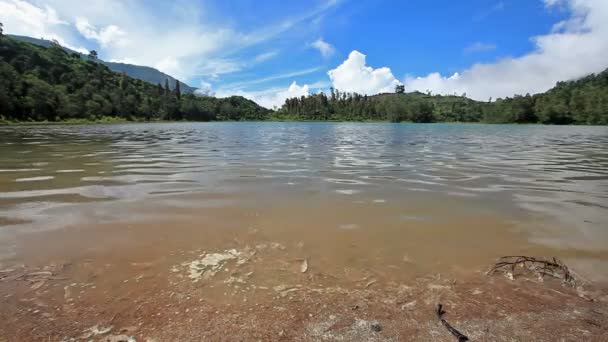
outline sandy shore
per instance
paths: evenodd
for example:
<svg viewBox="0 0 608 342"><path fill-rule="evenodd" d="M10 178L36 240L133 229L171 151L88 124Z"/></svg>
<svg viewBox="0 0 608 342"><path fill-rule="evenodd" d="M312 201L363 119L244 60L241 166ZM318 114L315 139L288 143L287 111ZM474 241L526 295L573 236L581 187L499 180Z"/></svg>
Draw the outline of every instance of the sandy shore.
<svg viewBox="0 0 608 342"><path fill-rule="evenodd" d="M137 257L118 254L72 262L53 261L43 266L17 265L2 270L0 274L0 341L345 341L456 341L435 315L436 306L441 302L447 312L445 319L473 341L605 341L608 337L608 297L605 284L587 284L579 290L566 286L559 280L547 279L543 282L524 276L511 280L500 275L488 276L480 272L456 279L440 274L413 277L408 281L395 281L395 275L383 270L348 269L341 275L324 272L314 260L296 258L287 246L276 242L250 243L236 240L227 248L213 251L185 250L147 261L134 261Z"/></svg>

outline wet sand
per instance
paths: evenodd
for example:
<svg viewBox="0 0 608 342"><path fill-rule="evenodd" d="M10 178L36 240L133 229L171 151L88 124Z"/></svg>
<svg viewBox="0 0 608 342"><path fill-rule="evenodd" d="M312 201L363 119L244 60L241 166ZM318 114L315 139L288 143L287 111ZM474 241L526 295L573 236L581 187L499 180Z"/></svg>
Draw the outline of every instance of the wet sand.
<svg viewBox="0 0 608 342"><path fill-rule="evenodd" d="M567 339L601 340L606 337L606 286L600 281L586 287L590 298L580 297L580 293L555 281L540 283L526 279L507 280L501 276L488 277L484 273L496 257L509 254L544 256L558 254L565 259L582 255L560 251L530 243L507 218L501 219L496 215L470 215L456 203L446 207L420 201L410 209L418 215L398 221L387 219L403 213L402 207L389 203L353 203L349 200L312 202L286 198L271 205L263 200L244 197L237 203L195 210L142 206L139 202L122 209L134 213L151 210L158 216L154 221L69 226L62 229L15 235L17 257L1 264L16 270L8 274L19 274L22 265L30 272L51 271L53 278L42 282L29 279L0 281L2 303L0 330L6 340L99 340L121 334L143 341L223 340L382 341L427 340L454 341L433 315L434 306L442 302L448 311L448 317L474 340L551 340L556 332ZM192 264L203 274L192 277ZM372 330L373 323L382 326L382 332ZM187 201L204 202L204 198L191 197ZM216 202L223 196L210 196ZM588 257L605 257L591 253Z"/></svg>

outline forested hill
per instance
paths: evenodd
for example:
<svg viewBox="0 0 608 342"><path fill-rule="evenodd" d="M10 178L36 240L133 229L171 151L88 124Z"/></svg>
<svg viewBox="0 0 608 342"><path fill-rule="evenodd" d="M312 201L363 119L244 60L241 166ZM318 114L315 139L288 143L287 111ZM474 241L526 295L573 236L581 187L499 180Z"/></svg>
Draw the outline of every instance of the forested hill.
<svg viewBox="0 0 608 342"><path fill-rule="evenodd" d="M66 52L61 46L54 44L48 48L17 40L4 36L0 36L0 121L58 121L79 119L94 120L109 117L131 120L194 120L198 121L221 120L264 120L269 117L270 111L243 97L235 96L229 98L199 97L192 94L182 94L178 82L172 91L168 81L155 85L112 71L94 60L83 59L80 54Z"/></svg>
<svg viewBox="0 0 608 342"><path fill-rule="evenodd" d="M574 81L560 82L552 89L543 94L519 96L494 101L480 102L461 96L447 96L426 94L418 92L405 93L403 86L396 87L395 93L366 96L332 90L330 96L322 93L305 97L288 99L275 116L285 120L318 120L361 121L370 120L399 122L403 121L420 122L467 122L512 123L577 124L587 124L604 125L608 124L608 69L600 73Z"/></svg>
<svg viewBox="0 0 608 342"><path fill-rule="evenodd" d="M170 89L173 91L176 79L156 69L150 67L114 62L110 62L97 59L97 61L109 67L112 71L126 73L128 76L155 84L159 83L163 84L165 80L169 80ZM27 42L45 47L51 47L53 43L52 41L48 40L16 35L8 35L8 37L18 40ZM180 81L180 89L182 93L193 93L196 89ZM77 52L64 47L62 48L69 53L77 53ZM87 55L80 54L82 58L87 58Z"/></svg>

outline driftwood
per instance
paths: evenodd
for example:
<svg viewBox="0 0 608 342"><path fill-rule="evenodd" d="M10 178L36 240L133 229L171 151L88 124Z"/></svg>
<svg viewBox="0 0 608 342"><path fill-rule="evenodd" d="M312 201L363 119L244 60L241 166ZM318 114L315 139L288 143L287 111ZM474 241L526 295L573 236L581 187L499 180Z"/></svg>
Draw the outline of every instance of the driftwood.
<svg viewBox="0 0 608 342"><path fill-rule="evenodd" d="M469 341L469 338L450 325L442 316L446 313L443 309L443 305L442 304L438 304L436 312L436 314L441 323L442 323L451 334L457 338L459 342Z"/></svg>
<svg viewBox="0 0 608 342"><path fill-rule="evenodd" d="M494 266L487 272L488 275L492 275L498 273L503 273L508 279L514 280L518 267L524 271L530 272L536 275L541 281L547 276L554 278L561 279L564 284L571 287L576 287L578 282L576 278L566 265L555 257L549 260L545 259L523 256L506 256L498 259Z"/></svg>

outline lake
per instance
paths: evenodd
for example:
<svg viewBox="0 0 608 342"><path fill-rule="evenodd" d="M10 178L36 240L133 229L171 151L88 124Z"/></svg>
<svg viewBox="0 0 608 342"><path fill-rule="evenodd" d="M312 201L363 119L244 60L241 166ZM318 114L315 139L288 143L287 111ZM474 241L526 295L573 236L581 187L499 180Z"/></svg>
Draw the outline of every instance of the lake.
<svg viewBox="0 0 608 342"><path fill-rule="evenodd" d="M345 267L365 266L378 269L388 265L397 265L405 278L417 273L468 272L501 255L526 253L558 256L580 265L590 274L604 279L608 268L602 264L608 259L608 127L447 124L275 123L176 123L154 124L0 127L0 254L5 261L18 260L39 261L54 257L80 258L93 248L99 252L156 243L160 239L178 249L186 248L194 241L209 243L253 231L286 245L307 245L308 258L337 273ZM146 227L151 235L126 234L120 230L137 226Z"/></svg>

